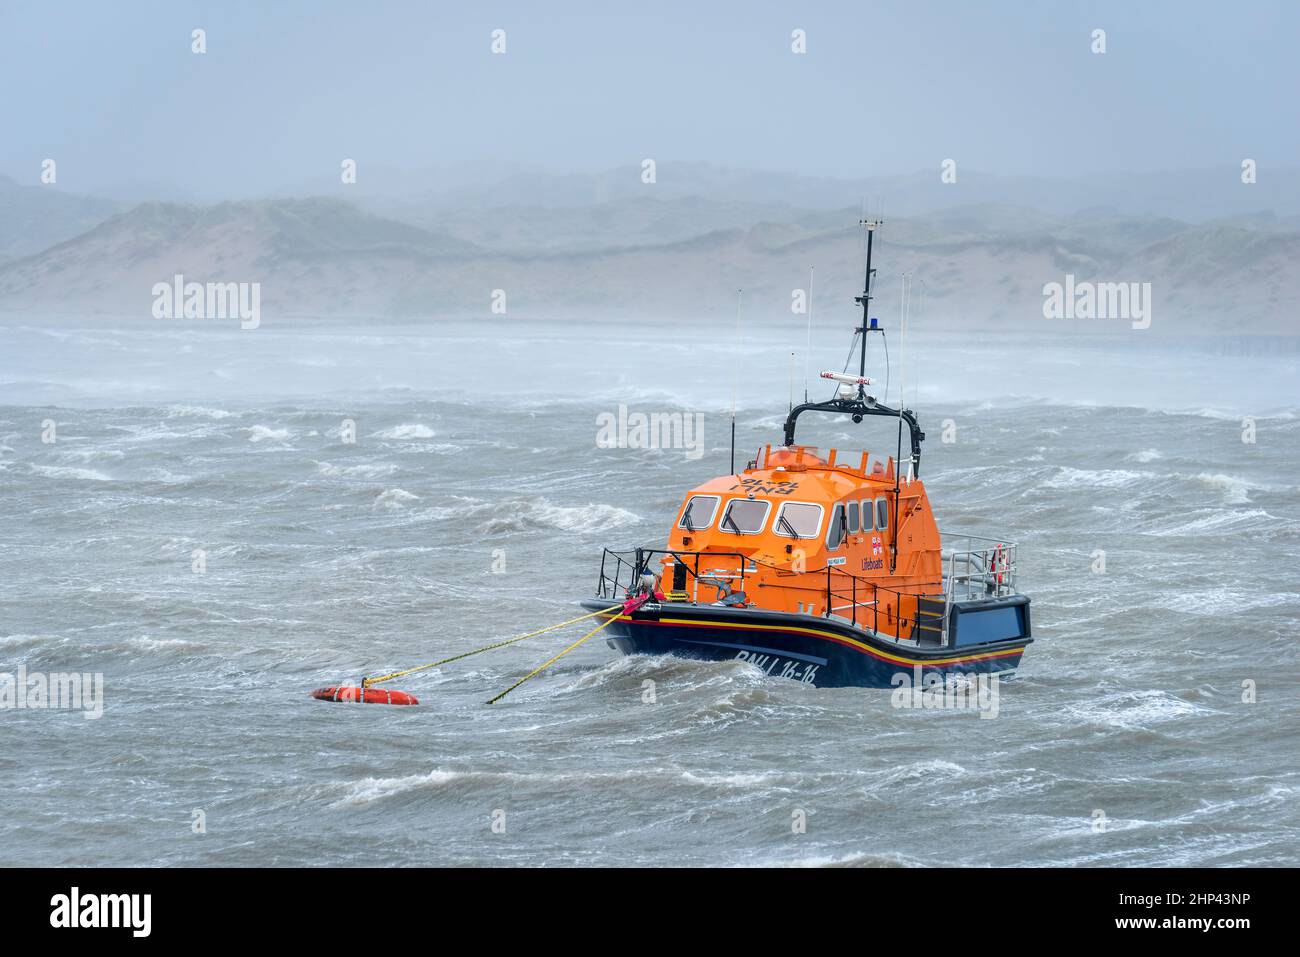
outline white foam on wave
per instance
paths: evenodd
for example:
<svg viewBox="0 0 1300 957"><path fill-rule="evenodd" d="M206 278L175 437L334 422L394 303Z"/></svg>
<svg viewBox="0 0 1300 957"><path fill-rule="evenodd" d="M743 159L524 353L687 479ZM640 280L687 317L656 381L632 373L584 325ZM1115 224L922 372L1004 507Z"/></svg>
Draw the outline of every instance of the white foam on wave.
<svg viewBox="0 0 1300 957"><path fill-rule="evenodd" d="M149 473L153 480L166 484L184 484L194 481L193 476L180 473L176 473L164 468L158 467L150 470Z"/></svg>
<svg viewBox="0 0 1300 957"><path fill-rule="evenodd" d="M110 476L101 472L89 469L70 467L43 465L30 465L32 473L49 478L85 481L113 481Z"/></svg>
<svg viewBox="0 0 1300 957"><path fill-rule="evenodd" d="M435 434L433 430L427 426L418 423L400 424L373 434L375 437L398 440L409 439L424 439L433 438Z"/></svg>
<svg viewBox="0 0 1300 957"><path fill-rule="evenodd" d="M682 780L689 784L711 788L741 789L771 787L782 781L793 783L794 776L782 772L742 773L715 775L698 774L690 771L683 771L681 775Z"/></svg>
<svg viewBox="0 0 1300 957"><path fill-rule="evenodd" d="M369 777L350 786L348 792L335 806L348 806L363 805L398 794L417 789L447 784L466 777L466 773L449 771L434 770L425 774L416 774L393 778L379 778Z"/></svg>
<svg viewBox="0 0 1300 957"><path fill-rule="evenodd" d="M708 775L664 767L632 767L622 770L554 773L532 772L463 771L435 769L428 772L392 777L369 777L343 786L344 795L333 805L337 807L362 805L413 791L445 787L472 788L496 788L503 785L583 789L602 784L622 785L637 782L657 782L707 788L758 788L769 786L772 780L792 777L788 773L774 772L759 774Z"/></svg>
<svg viewBox="0 0 1300 957"><path fill-rule="evenodd" d="M1066 713L1074 720L1125 730L1147 730L1171 721L1216 713L1211 709L1199 706L1162 690L1155 689L1107 695L1093 701L1086 701L1066 707Z"/></svg>
<svg viewBox="0 0 1300 957"><path fill-rule="evenodd" d="M258 442L266 440L283 440L287 438L289 434L288 429L275 429L261 425L256 425L242 430L249 433L249 441L254 442Z"/></svg>
<svg viewBox="0 0 1300 957"><path fill-rule="evenodd" d="M1151 477L1151 473L1117 469L1083 470L1065 466L1059 466L1056 474L1041 482L1043 486L1056 489L1091 488L1115 488L1131 485Z"/></svg>
<svg viewBox="0 0 1300 957"><path fill-rule="evenodd" d="M46 646L54 642L64 640L55 635L23 633L8 634L0 637L0 648L11 650L29 647Z"/></svg>
<svg viewBox="0 0 1300 957"><path fill-rule="evenodd" d="M195 649L202 647L199 643L179 638L154 638L142 635L137 637L127 639L125 643L134 648L149 651L155 651L190 648Z"/></svg>
<svg viewBox="0 0 1300 957"><path fill-rule="evenodd" d="M886 771L873 782L872 790L901 783L919 781L930 782L967 774L967 769L955 763L940 759L928 759L895 766Z"/></svg>
<svg viewBox="0 0 1300 957"><path fill-rule="evenodd" d="M1153 448L1136 451L1125 456L1127 460L1142 463L1147 463L1162 459L1164 455L1158 450Z"/></svg>
<svg viewBox="0 0 1300 957"><path fill-rule="evenodd" d="M515 500L485 506L490 513L482 528L485 533L499 533L537 528L549 528L564 531L602 531L630 525L640 521L640 517L627 509L603 503L590 503L578 506L557 505L544 498L527 500ZM476 511L485 509L481 506Z"/></svg>
<svg viewBox="0 0 1300 957"><path fill-rule="evenodd" d="M59 453L61 458L70 461L87 462L100 459L122 460L125 456L125 451L109 449L84 449L82 450L65 450Z"/></svg>
<svg viewBox="0 0 1300 957"><path fill-rule="evenodd" d="M1189 614L1218 618L1227 614L1232 615L1251 610L1300 604L1300 594L1293 592L1270 592L1235 590L1225 587L1192 591L1170 592L1163 597L1162 604L1169 610Z"/></svg>
<svg viewBox="0 0 1300 957"><path fill-rule="evenodd" d="M353 477L370 478L381 477L393 474L399 468L395 465L390 463L377 463L361 464L348 466L336 465L326 462L316 462L319 474L330 477Z"/></svg>
<svg viewBox="0 0 1300 957"><path fill-rule="evenodd" d="M401 508L414 501L418 501L419 497L400 488L386 490L377 497L374 503L374 507L383 507L392 509Z"/></svg>
<svg viewBox="0 0 1300 957"><path fill-rule="evenodd" d="M1237 477L1219 473L1199 473L1191 476L1175 476L1179 478L1187 478L1209 490L1221 493L1225 504L1246 504L1251 501L1249 491L1260 490L1265 487Z"/></svg>
<svg viewBox="0 0 1300 957"><path fill-rule="evenodd" d="M793 868L899 868L921 865L898 853L851 852L842 855L816 855L785 861L766 861L756 865L763 867L775 866Z"/></svg>
<svg viewBox="0 0 1300 957"><path fill-rule="evenodd" d="M534 504L533 513L536 520L543 524L563 530L593 529L604 529L615 528L635 523L640 520L636 514L624 508L602 503L592 503L582 506L559 506L542 499Z"/></svg>
<svg viewBox="0 0 1300 957"><path fill-rule="evenodd" d="M202 434L194 431L187 432L170 429L159 423L125 423L110 425L108 431L118 433L126 433L127 438L123 441L134 442L145 442L183 440L191 438L196 434Z"/></svg>
<svg viewBox="0 0 1300 957"><path fill-rule="evenodd" d="M221 409L186 405L169 406L165 412L166 418L175 418L196 417L207 418L216 420L229 418L239 415L237 413Z"/></svg>
<svg viewBox="0 0 1300 957"><path fill-rule="evenodd" d="M1237 532L1253 526L1270 529L1275 528L1275 519L1263 509L1231 510L1217 508L1208 510L1201 509L1189 521L1185 512L1173 517L1175 524L1165 527L1144 528L1142 533L1159 537L1171 537L1220 533L1231 530Z"/></svg>

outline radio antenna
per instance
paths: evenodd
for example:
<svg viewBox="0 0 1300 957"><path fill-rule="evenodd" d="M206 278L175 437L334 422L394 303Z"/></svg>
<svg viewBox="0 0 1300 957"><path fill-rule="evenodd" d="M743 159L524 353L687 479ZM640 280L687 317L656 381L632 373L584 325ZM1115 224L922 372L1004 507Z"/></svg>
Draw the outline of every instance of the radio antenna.
<svg viewBox="0 0 1300 957"><path fill-rule="evenodd" d="M900 326L900 379L897 451L895 462L895 489L897 493L901 462L901 442L902 434L905 390L906 348L906 337L907 321L910 310L911 292L911 282L909 274L903 273L901 277Z"/></svg>
<svg viewBox="0 0 1300 957"><path fill-rule="evenodd" d="M732 398L731 421L731 458L730 467L731 473L735 475L735 437L736 423L738 362L733 360L732 367ZM737 289L736 335L733 350L738 349L741 336L741 306L743 289Z"/></svg>
<svg viewBox="0 0 1300 957"><path fill-rule="evenodd" d="M892 526L890 538L890 570L891 574L896 570L898 549L897 537L901 525L899 512L900 498L901 450L902 431L904 419L903 397L905 393L906 330L910 291L908 274L902 273L900 279L900 377L897 446L894 461L893 507L891 511L890 522Z"/></svg>
<svg viewBox="0 0 1300 957"><path fill-rule="evenodd" d="M813 289L814 267L810 265L809 270L809 277L807 311L807 337L805 359L804 401L808 402L808 389L811 346L811 333L813 310Z"/></svg>
<svg viewBox="0 0 1300 957"><path fill-rule="evenodd" d="M924 316L924 308L926 304L926 295L927 289L925 280L923 278L920 283L920 293L919 300L922 305L916 312ZM914 394L914 404L919 405L919 374L917 374L915 380L913 388Z"/></svg>
<svg viewBox="0 0 1300 957"><path fill-rule="evenodd" d="M794 378L795 356L795 351L791 350L790 355L789 378L789 394L788 411L793 410L793 390Z"/></svg>

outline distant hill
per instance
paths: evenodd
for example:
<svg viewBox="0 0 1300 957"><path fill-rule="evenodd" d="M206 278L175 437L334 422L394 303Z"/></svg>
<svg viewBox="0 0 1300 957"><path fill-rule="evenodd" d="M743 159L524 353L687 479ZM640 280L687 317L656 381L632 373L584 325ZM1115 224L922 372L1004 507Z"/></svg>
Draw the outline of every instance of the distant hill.
<svg viewBox="0 0 1300 957"><path fill-rule="evenodd" d="M545 251L605 250L680 242L707 233L729 229L746 229L765 221L800 223L817 221L826 216L783 204L765 204L707 199L695 196L674 198L642 195L603 202L568 206L520 205L469 206L446 209L433 204L380 198L359 201L360 206L380 215L427 229L441 231L498 251L518 253Z"/></svg>
<svg viewBox="0 0 1300 957"><path fill-rule="evenodd" d="M1034 208L1049 214L1073 214L1091 208L1104 208L1120 214L1197 222L1268 212L1278 216L1300 216L1300 168L1261 166L1255 184L1242 184L1238 166L1145 173L1104 173L1064 178L1002 174L958 166L956 182L941 182L939 166L906 174L870 174L847 179L728 167L662 158L656 162L656 183L644 184L637 163L600 171L559 173L493 163L476 173L461 167L442 170L405 171L361 166L354 186L326 176L285 190L285 194L329 195L359 202L387 215L402 207L422 216L425 211L480 210L523 207L568 208L600 206L650 198L669 202L697 196L715 204L743 204L813 210L859 209L865 200L873 213L882 204L885 218L926 214L954 207L991 204Z"/></svg>
<svg viewBox="0 0 1300 957"><path fill-rule="evenodd" d="M124 207L114 201L71 194L54 185L20 185L8 177L0 176L0 262L29 255L84 232Z"/></svg>
<svg viewBox="0 0 1300 957"><path fill-rule="evenodd" d="M18 311L82 311L149 315L152 285L180 273L196 281L262 282L263 309L292 315L400 311L400 291L427 263L451 264L480 252L471 244L394 221L377 218L339 200L319 199L226 203L209 206L149 202L112 217L74 239L60 243L42 253L0 266L0 308Z"/></svg>
<svg viewBox="0 0 1300 957"><path fill-rule="evenodd" d="M409 213L424 225L380 216L334 198L225 203L208 206L147 202L44 251L0 266L0 311L23 314L62 312L149 316L152 285L181 272L190 281L260 281L264 322L306 315L382 318L487 317L493 289L506 290L508 316L535 318L583 317L648 320L667 315L710 319L733 315L736 288L744 287L748 314L756 321L797 321L790 309L792 289L806 287L809 265L816 265L816 308L853 314L852 298L862 287L862 236L853 209L821 210L684 197L612 201L592 208L501 207L440 217ZM1153 283L1156 333L1231 327L1238 332L1294 332L1300 309L1300 231L1284 218L1262 214L1195 226L1168 217L1128 215L1096 208L1065 216L1015 205L988 203L892 219L879 235L878 314L889 318L898 312L899 272L915 275L914 310L928 322L977 331L986 324L1042 323L1043 285L1073 274L1077 280Z"/></svg>

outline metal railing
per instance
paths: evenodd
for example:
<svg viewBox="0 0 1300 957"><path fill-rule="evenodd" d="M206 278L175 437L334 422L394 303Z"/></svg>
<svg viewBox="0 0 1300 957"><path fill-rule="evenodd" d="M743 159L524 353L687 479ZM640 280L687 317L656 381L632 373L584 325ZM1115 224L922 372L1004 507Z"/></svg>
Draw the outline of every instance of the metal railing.
<svg viewBox="0 0 1300 957"><path fill-rule="evenodd" d="M924 594L925 585L914 586L919 592L889 588L831 565L815 572L795 573L762 563L739 552L684 551L638 548L617 552L604 548L596 594L601 599L623 599L639 586L641 577L657 558L672 558L672 567L684 569L685 600L700 603L699 585L717 589L716 597L705 594L705 602L719 600L728 593L745 591L746 575L755 573L759 565L773 570L778 576L797 579L788 583L760 581L758 585L808 593L808 614L820 604L822 618L833 616L897 640L920 642L925 631L934 632L936 640L946 640L946 622L931 625L925 620L936 615L921 608L924 601L940 601L938 582L933 585L934 594ZM675 592L666 582L661 585L671 600ZM735 560L733 568L725 560ZM801 610L805 602L796 601Z"/></svg>
<svg viewBox="0 0 1300 957"><path fill-rule="evenodd" d="M964 547L956 547L942 553L944 572L944 595L949 606L956 600L1007 596L1015 593L1018 558L1018 543L964 534L941 534L944 542L951 542Z"/></svg>
<svg viewBox="0 0 1300 957"><path fill-rule="evenodd" d="M690 601L699 601L699 585L717 588L719 593L744 591L746 571L755 568L752 560L740 552L684 551L638 548L618 552L605 548L603 552L597 590L597 598L623 598L639 585L642 574L646 572L656 557L671 557L676 565L684 567L690 583ZM735 559L735 568L718 566L718 561ZM712 567L700 568L701 559L714 563ZM671 590L665 582L664 591Z"/></svg>
<svg viewBox="0 0 1300 957"><path fill-rule="evenodd" d="M850 621L854 626L866 627L869 619L872 632L904 641L920 642L923 629L922 601L929 597L919 592L891 588L828 565L825 569L825 617L835 616ZM859 609L865 610L859 617ZM792 587L777 585L773 587Z"/></svg>

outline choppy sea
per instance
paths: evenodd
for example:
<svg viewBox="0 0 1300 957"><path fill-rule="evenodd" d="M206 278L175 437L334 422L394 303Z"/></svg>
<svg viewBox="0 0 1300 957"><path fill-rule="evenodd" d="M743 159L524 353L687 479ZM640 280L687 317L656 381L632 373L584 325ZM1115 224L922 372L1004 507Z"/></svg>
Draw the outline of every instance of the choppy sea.
<svg viewBox="0 0 1300 957"><path fill-rule="evenodd" d="M620 656L594 640L493 707L484 703L581 633L551 634L393 683L422 699L418 708L330 705L307 697L312 688L441 658L572 616L594 585L602 546L660 545L684 490L727 469L733 380L742 455L778 438L791 395L802 399L805 370L842 366L850 318L816 331L825 348L805 358L802 329L756 322L740 342L704 323L440 323L394 326L305 321L260 327L13 318L0 353L0 674L102 674L103 717L46 708L0 708L0 863L11 865L403 864L548 865L1294 865L1299 863L1300 343L1153 339L1130 333L1002 341L988 335L920 334L894 350L889 389L902 387L928 433L921 470L942 527L1020 542L1020 586L1032 596L1036 638L990 721L970 711L896 709L887 690L821 689L766 676L750 664ZM598 416L626 410L704 416L699 448L598 448ZM821 446L892 451L893 429L805 418L800 435Z"/></svg>

